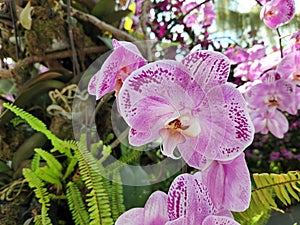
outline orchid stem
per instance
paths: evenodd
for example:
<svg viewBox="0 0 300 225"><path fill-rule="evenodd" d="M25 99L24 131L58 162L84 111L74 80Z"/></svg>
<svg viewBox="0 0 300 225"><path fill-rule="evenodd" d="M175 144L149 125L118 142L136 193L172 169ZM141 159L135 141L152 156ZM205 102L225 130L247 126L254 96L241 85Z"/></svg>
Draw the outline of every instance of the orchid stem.
<svg viewBox="0 0 300 225"><path fill-rule="evenodd" d="M255 1L259 4L257 5L263 6L263 4L258 0Z"/></svg>
<svg viewBox="0 0 300 225"><path fill-rule="evenodd" d="M283 48L282 44L281 35L279 30L277 27L276 32L277 30L277 34L279 38L279 42L280 50L281 58L283 58Z"/></svg>

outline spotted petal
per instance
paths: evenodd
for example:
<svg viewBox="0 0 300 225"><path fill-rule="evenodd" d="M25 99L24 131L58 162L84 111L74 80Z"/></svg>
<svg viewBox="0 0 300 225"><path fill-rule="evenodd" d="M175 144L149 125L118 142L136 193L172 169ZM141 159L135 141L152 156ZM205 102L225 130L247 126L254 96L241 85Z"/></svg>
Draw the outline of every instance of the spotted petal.
<svg viewBox="0 0 300 225"><path fill-rule="evenodd" d="M114 39L113 44L115 48L105 61L100 69L92 78L89 83L88 88L89 93L93 95L95 94L97 100L106 94L116 89L117 83L117 79L122 79L122 83L132 71L146 64L146 60L142 56L135 45L131 43L127 42L119 42Z"/></svg>
<svg viewBox="0 0 300 225"><path fill-rule="evenodd" d="M204 91L208 91L211 88L218 85L225 84L227 80L229 74L230 66L230 62L228 58L224 55L218 52L206 51L197 51L188 55L183 59L182 64L189 70L191 75L197 82L201 86Z"/></svg>
<svg viewBox="0 0 300 225"><path fill-rule="evenodd" d="M280 26L289 22L294 17L295 13L295 1L293 0L274 0L267 2L262 8L260 13L260 17L269 28L274 29L278 28L278 26Z"/></svg>
<svg viewBox="0 0 300 225"><path fill-rule="evenodd" d="M187 108L192 108L203 100L204 96L203 92L197 83L192 81L187 70L179 63L175 61L165 60L163 61L153 62L135 71L126 79L120 92L118 100L120 113L124 118L128 125L134 129L136 133L143 132L148 132L151 136L153 141L157 136L157 132L164 127L162 121L166 122L173 118L174 120L179 114L179 110ZM149 142L151 138L143 140L135 140L134 142L145 143ZM158 129L158 124L161 127Z"/></svg>
<svg viewBox="0 0 300 225"><path fill-rule="evenodd" d="M211 89L207 95L207 104L202 104L199 108L200 114L199 118L201 122L201 132L198 138L197 144L195 146L195 151L196 151L210 159L217 160L229 160L236 157L253 141L254 133L254 129L247 109L245 100L239 92L233 85L225 84L226 85L221 85Z"/></svg>
<svg viewBox="0 0 300 225"><path fill-rule="evenodd" d="M241 225L233 219L228 217L222 216L221 216L210 215L206 217L202 224L203 225Z"/></svg>
<svg viewBox="0 0 300 225"><path fill-rule="evenodd" d="M200 179L196 179L193 175L184 174L177 177L172 183L168 193L168 210L169 220L172 221L180 220L184 223L181 224L195 224L195 219L197 220L197 224L201 224L205 217L209 215L217 212L215 209L207 188L202 184Z"/></svg>

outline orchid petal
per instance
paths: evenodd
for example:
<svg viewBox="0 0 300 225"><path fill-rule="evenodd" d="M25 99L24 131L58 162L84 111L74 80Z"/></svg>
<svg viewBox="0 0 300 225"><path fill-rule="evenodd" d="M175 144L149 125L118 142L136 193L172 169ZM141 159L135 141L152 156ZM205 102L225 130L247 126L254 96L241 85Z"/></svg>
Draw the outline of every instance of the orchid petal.
<svg viewBox="0 0 300 225"><path fill-rule="evenodd" d="M181 156L184 160L189 166L199 170L203 170L208 167L213 160L209 159L197 151L187 151L187 149L193 149L195 146L197 139L193 138L189 138L183 143L178 145L179 153L180 151Z"/></svg>
<svg viewBox="0 0 300 225"><path fill-rule="evenodd" d="M195 224L196 220L200 225L206 216L212 214L216 213L214 206L209 194L208 190L201 182L201 180L197 179L192 175L188 174L184 174L177 177L172 183L169 189L168 196L168 210L169 220L172 221L177 219L183 217L185 222L184 224Z"/></svg>
<svg viewBox="0 0 300 225"><path fill-rule="evenodd" d="M230 63L229 59L224 55L218 52L206 51L197 51L188 55L183 59L182 64L189 70L191 75L202 88L204 91L208 91L211 88L218 85L225 84L229 75Z"/></svg>
<svg viewBox="0 0 300 225"><path fill-rule="evenodd" d="M96 75L94 75L89 82L88 87L88 93L92 95L96 95L96 91L97 79L98 79Z"/></svg>
<svg viewBox="0 0 300 225"><path fill-rule="evenodd" d="M131 72L136 69L146 64L146 60L142 56L138 50L136 46L131 43L127 42L119 42L114 39L113 44L115 48L105 61L100 69L94 76L90 81L88 88L91 94L95 94L97 100L106 94L112 91L116 88L117 79L122 79L123 82ZM124 70L126 72L121 72Z"/></svg>
<svg viewBox="0 0 300 225"><path fill-rule="evenodd" d="M180 225L187 224L185 221L187 220L183 217L182 217L175 220L169 221L164 225Z"/></svg>
<svg viewBox="0 0 300 225"><path fill-rule="evenodd" d="M186 139L185 138L180 132L172 130L173 129L167 128L164 128L160 129L159 133L162 138L163 142L163 146L162 153L167 156L174 159L178 159L180 157L176 157L173 153L174 150L178 144L185 142Z"/></svg>
<svg viewBox="0 0 300 225"><path fill-rule="evenodd" d="M245 100L236 88L228 83L211 89L207 96L208 102L200 107L200 120L201 132L198 138L198 142L194 149L208 158L216 160L229 160L234 158L240 154L246 147L252 143L254 136L254 129L247 109Z"/></svg>
<svg viewBox="0 0 300 225"><path fill-rule="evenodd" d="M221 216L210 215L206 217L203 222L202 225L241 225L233 219L228 217L222 216Z"/></svg>
<svg viewBox="0 0 300 225"><path fill-rule="evenodd" d="M152 193L148 200L147 201L144 208L144 224L142 225L164 225L168 220L167 206L168 202L166 193L159 191L155 191L157 192Z"/></svg>
<svg viewBox="0 0 300 225"><path fill-rule="evenodd" d="M243 152L240 156L231 161L227 162L214 161L207 169L202 172L202 176L203 182L207 187L214 203L217 208L223 207L231 211L242 211L246 210L249 206L251 195L251 185L250 176L247 165L245 159Z"/></svg>
<svg viewBox="0 0 300 225"><path fill-rule="evenodd" d="M267 2L262 8L260 13L260 17L269 28L274 29L279 28L277 27L287 23L294 17L295 13L295 1L293 0L274 0Z"/></svg>
<svg viewBox="0 0 300 225"><path fill-rule="evenodd" d="M179 116L174 108L165 100L161 98L155 97L150 96L142 99L134 105L131 109L130 114L128 114L128 123L134 128L136 132L130 132L129 139L129 143L136 146L147 143L159 138L159 129L161 129L169 118L173 116ZM143 140L141 143L141 139Z"/></svg>
<svg viewBox="0 0 300 225"><path fill-rule="evenodd" d="M288 131L289 127L288 121L287 119L280 111L276 110L273 115L271 115L268 119L267 125L271 133L278 138L283 138L285 133Z"/></svg>
<svg viewBox="0 0 300 225"><path fill-rule="evenodd" d="M144 209L142 208L134 208L132 209L131 209L122 214L117 220L115 224L116 225L145 225L143 221L144 221Z"/></svg>

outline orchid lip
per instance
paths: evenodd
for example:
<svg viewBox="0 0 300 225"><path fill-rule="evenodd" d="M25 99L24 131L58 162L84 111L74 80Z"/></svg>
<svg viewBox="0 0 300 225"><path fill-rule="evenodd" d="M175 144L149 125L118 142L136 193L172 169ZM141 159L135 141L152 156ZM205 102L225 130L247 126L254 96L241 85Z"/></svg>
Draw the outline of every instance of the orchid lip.
<svg viewBox="0 0 300 225"><path fill-rule="evenodd" d="M169 120L165 123L164 127L167 128L171 129L172 132L179 132L189 137L196 137L200 134L201 130L199 122L196 118L189 116L185 115L174 118L173 118Z"/></svg>

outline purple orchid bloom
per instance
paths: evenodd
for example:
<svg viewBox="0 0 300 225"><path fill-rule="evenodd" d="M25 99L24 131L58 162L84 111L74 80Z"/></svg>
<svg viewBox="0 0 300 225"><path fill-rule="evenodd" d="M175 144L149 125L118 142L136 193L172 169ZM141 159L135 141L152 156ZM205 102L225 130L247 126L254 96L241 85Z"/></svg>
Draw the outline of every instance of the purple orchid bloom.
<svg viewBox="0 0 300 225"><path fill-rule="evenodd" d="M203 28L205 28L209 27L212 23L216 16L214 9L214 5L212 2L208 2L199 6L199 3L195 2L184 2L181 9L184 14L188 13L184 18L183 22L184 22L187 27L191 28L195 26L199 27L201 24Z"/></svg>
<svg viewBox="0 0 300 225"><path fill-rule="evenodd" d="M241 155L230 161L213 161L207 169L202 172L202 181L208 189L212 198L214 205L218 208L225 208L231 211L242 211L246 210L249 206L251 197L251 183L249 171L246 162L244 152Z"/></svg>
<svg viewBox="0 0 300 225"><path fill-rule="evenodd" d="M196 225L200 224L205 225L223 224L230 225L239 225L234 219L230 211L224 208L217 208L214 204L208 189L201 180L201 173L199 172L194 175L187 174L183 174L177 177L172 183L167 194L159 191L153 193L145 204L145 208L137 208L131 209L120 216L116 222L116 225L192 225Z"/></svg>
<svg viewBox="0 0 300 225"><path fill-rule="evenodd" d="M230 60L231 64L235 65L236 64L240 64L238 63L244 62L248 60L249 53L243 48L239 46L231 46L227 48L227 49L224 53Z"/></svg>
<svg viewBox="0 0 300 225"><path fill-rule="evenodd" d="M280 139L284 137L284 134L288 131L289 127L288 121L286 117L285 117L283 113L277 110L269 111L271 110L255 110L250 114L255 128L255 132L258 133L266 134L270 131L275 137L280 138Z"/></svg>
<svg viewBox="0 0 300 225"><path fill-rule="evenodd" d="M298 51L294 51L284 56L284 57L278 65L277 67L277 71L284 76L282 77L293 82L297 85L300 85L300 52Z"/></svg>
<svg viewBox="0 0 300 225"><path fill-rule="evenodd" d="M203 29L204 28L206 28L212 25L213 21L216 17L216 14L214 8L214 3L211 1L210 1L206 3L205 2L203 10L204 18L202 22Z"/></svg>
<svg viewBox="0 0 300 225"><path fill-rule="evenodd" d="M201 170L212 160L231 160L240 154L253 140L253 126L246 108L246 104L243 97L232 84L226 83L230 67L228 58L218 52L204 51L197 51L185 57L181 63L170 60L163 60L151 63L135 71L126 79L120 92L118 100L120 113L130 127L129 136L129 143L135 146L142 145L162 137L163 146L162 153L172 158L177 158L181 156L173 152L177 146L182 158L190 165Z"/></svg>
<svg viewBox="0 0 300 225"><path fill-rule="evenodd" d="M296 50L300 50L300 30L298 30L298 31L294 33L291 37L289 42L292 49Z"/></svg>
<svg viewBox="0 0 300 225"><path fill-rule="evenodd" d="M165 225L180 225L184 224L189 225L195 225L200 224L205 225L222 224L235 225L240 224L233 220L232 213L227 209L223 208L217 208L212 200L210 191L205 185L202 181L200 172L193 175L187 174L183 174L177 177L172 183L169 189L168 194L168 208L169 222Z"/></svg>
<svg viewBox="0 0 300 225"><path fill-rule="evenodd" d="M246 93L245 96L247 102L250 108L257 109L261 111L271 111L277 109L284 111L286 111L291 114L296 114L297 112L296 106L295 99L296 88L294 84L290 82L285 79L281 79L280 74L274 70L270 70L261 77L262 82L252 86Z"/></svg>
<svg viewBox="0 0 300 225"><path fill-rule="evenodd" d="M147 63L147 62L142 56L137 47L133 44L129 42L113 40L112 42L114 49L113 51L106 60L103 64L101 68L91 79L88 86L88 92L92 95L96 95L97 100L104 96L106 94L115 90L117 95L124 81L128 76L131 72L141 67Z"/></svg>
<svg viewBox="0 0 300 225"><path fill-rule="evenodd" d="M260 14L260 19L263 20L266 25L267 26L272 29L276 29L280 26L285 24L292 20L295 14L295 1L293 0L273 0L265 3L262 8Z"/></svg>
<svg viewBox="0 0 300 225"><path fill-rule="evenodd" d="M266 54L265 52L265 48L264 44L256 44L251 47L247 49L247 54L248 52L249 56L248 60L252 61L263 58Z"/></svg>

